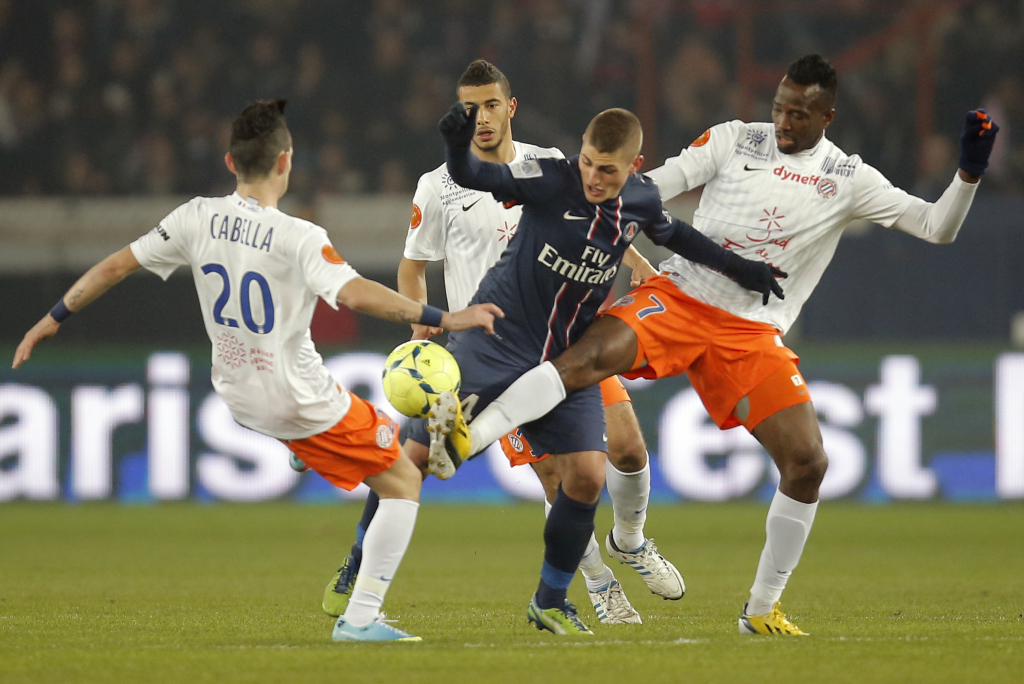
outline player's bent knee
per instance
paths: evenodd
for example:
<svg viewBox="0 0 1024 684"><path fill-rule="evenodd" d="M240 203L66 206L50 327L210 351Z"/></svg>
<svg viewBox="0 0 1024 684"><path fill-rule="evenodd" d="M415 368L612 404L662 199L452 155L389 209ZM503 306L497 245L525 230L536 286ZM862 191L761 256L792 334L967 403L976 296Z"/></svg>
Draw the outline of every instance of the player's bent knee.
<svg viewBox="0 0 1024 684"><path fill-rule="evenodd" d="M780 464L780 473L785 480L795 483L803 483L817 487L822 482L828 466L828 459L821 445L810 444L800 448L794 449L784 464Z"/></svg>
<svg viewBox="0 0 1024 684"><path fill-rule="evenodd" d="M614 445L609 445L609 461L613 467L617 470L624 473L635 473L641 471L647 463L647 456L645 445L641 441L631 443L626 446Z"/></svg>

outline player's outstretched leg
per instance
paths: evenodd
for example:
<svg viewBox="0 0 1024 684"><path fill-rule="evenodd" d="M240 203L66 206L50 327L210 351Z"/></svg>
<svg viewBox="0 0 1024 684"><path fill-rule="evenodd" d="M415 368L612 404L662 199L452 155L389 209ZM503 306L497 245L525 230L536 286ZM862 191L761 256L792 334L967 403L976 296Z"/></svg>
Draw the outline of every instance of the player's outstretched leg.
<svg viewBox="0 0 1024 684"><path fill-rule="evenodd" d="M336 622L332 635L334 641L421 641L418 637L403 631L385 621L381 612L384 599L411 539L419 507L418 498L422 480L420 472L405 455L401 455L385 472L367 478L366 481L381 497L377 510L366 531L362 546L363 558L359 575L354 584L345 612Z"/></svg>
<svg viewBox="0 0 1024 684"><path fill-rule="evenodd" d="M465 459L470 457L470 443L469 428L464 418L460 401L454 393L446 391L440 394L428 414L427 423L427 430L430 436L428 463L428 471L443 480L451 477Z"/></svg>

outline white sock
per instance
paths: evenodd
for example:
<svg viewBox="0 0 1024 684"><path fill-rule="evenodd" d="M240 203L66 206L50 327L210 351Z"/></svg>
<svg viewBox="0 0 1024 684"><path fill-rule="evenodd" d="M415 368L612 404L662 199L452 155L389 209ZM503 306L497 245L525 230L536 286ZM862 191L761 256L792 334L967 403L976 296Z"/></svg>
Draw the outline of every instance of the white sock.
<svg viewBox="0 0 1024 684"><path fill-rule="evenodd" d="M411 500L390 498L380 500L378 508L363 538L363 560L344 617L347 623L357 627L368 624L379 615L386 593L410 542L420 503Z"/></svg>
<svg viewBox="0 0 1024 684"><path fill-rule="evenodd" d="M606 483L613 505L614 517L613 538L616 545L621 551L635 551L645 544L644 527L650 494L650 469L648 460L643 469L634 473L625 473L615 468L610 461L606 461Z"/></svg>
<svg viewBox="0 0 1024 684"><path fill-rule="evenodd" d="M566 391L557 370L551 362L545 362L522 375L474 418L470 424L471 442L471 454L477 453L517 427L542 417L560 403L566 396Z"/></svg>
<svg viewBox="0 0 1024 684"><path fill-rule="evenodd" d="M580 563L579 568L585 579L586 584L589 591L595 591L604 588L616 579L613 572L604 562L601 554L600 547L593 533Z"/></svg>
<svg viewBox="0 0 1024 684"><path fill-rule="evenodd" d="M793 570L797 565L812 526L818 504L798 502L777 490L770 505L766 522L766 543L760 557L747 611L748 615L758 615L770 612L780 597Z"/></svg>

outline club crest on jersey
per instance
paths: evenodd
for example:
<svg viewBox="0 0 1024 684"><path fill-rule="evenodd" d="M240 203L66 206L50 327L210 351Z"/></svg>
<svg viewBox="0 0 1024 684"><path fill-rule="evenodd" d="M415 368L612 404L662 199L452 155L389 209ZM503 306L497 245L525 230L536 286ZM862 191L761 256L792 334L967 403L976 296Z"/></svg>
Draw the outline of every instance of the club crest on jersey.
<svg viewBox="0 0 1024 684"><path fill-rule="evenodd" d="M537 160L533 159L525 159L522 161L507 165L509 170L514 178L519 179L540 178L543 174L541 167Z"/></svg>
<svg viewBox="0 0 1024 684"><path fill-rule="evenodd" d="M323 257L327 262L338 265L344 265L345 261L332 245L324 245L321 250L321 253Z"/></svg>
<svg viewBox="0 0 1024 684"><path fill-rule="evenodd" d="M631 241L635 236L637 232L638 228L638 223L634 221L630 221L627 225L624 232L624 237L627 241Z"/></svg>
<svg viewBox="0 0 1024 684"><path fill-rule="evenodd" d="M414 203L412 208L412 212L410 222L410 229L415 229L419 227L421 223L422 219L422 214L421 210L418 205Z"/></svg>
<svg viewBox="0 0 1024 684"><path fill-rule="evenodd" d="M831 198L836 195L838 188L837 184L835 181L828 179L821 179L817 185L817 191L820 196L824 198Z"/></svg>
<svg viewBox="0 0 1024 684"><path fill-rule="evenodd" d="M711 136L711 131L708 129L703 133L691 143L690 147L700 147L706 144L709 140Z"/></svg>

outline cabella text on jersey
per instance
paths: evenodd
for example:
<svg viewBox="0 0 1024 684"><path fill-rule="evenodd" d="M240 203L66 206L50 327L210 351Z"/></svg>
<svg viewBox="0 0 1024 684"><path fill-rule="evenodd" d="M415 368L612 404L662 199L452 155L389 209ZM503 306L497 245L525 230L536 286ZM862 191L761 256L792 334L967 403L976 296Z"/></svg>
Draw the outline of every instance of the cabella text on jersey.
<svg viewBox="0 0 1024 684"><path fill-rule="evenodd" d="M249 246L255 249L264 250L269 253L271 246L274 227L268 228L261 238L262 223L256 223L251 219L226 215L219 219L220 214L214 214L211 219L210 227L211 237L215 239L221 239Z"/></svg>

